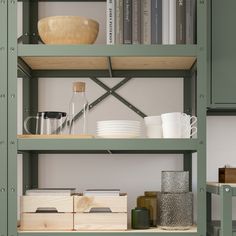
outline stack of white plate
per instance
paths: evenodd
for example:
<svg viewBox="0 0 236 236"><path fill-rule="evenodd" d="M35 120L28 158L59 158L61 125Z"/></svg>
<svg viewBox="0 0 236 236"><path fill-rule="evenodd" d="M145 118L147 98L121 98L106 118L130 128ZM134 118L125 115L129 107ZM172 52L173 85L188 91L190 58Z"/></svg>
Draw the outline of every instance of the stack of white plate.
<svg viewBox="0 0 236 236"><path fill-rule="evenodd" d="M141 125L139 121L125 120L109 120L105 121L98 121L97 124L97 135L98 137L107 138L135 138L140 137L141 129Z"/></svg>

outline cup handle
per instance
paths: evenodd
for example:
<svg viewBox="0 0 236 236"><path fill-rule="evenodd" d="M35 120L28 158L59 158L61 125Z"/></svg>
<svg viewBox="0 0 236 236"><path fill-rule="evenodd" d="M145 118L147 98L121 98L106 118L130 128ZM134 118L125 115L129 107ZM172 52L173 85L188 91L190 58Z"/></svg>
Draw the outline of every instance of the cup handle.
<svg viewBox="0 0 236 236"><path fill-rule="evenodd" d="M190 118L190 122L191 126L197 123L197 117L195 116L191 116Z"/></svg>
<svg viewBox="0 0 236 236"><path fill-rule="evenodd" d="M27 117L24 121L24 128L27 134L34 134L30 132L28 128L28 121L31 119L37 119L37 117L35 116L31 116Z"/></svg>
<svg viewBox="0 0 236 236"><path fill-rule="evenodd" d="M191 137L197 133L197 127L191 127L191 132L190 137Z"/></svg>

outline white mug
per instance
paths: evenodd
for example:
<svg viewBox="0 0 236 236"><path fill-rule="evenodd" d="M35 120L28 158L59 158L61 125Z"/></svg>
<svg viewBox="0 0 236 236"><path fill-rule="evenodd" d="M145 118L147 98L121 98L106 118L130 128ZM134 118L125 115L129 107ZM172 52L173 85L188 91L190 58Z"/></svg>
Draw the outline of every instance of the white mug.
<svg viewBox="0 0 236 236"><path fill-rule="evenodd" d="M182 138L182 126L180 122L168 122L170 123L166 123L162 124L163 132L163 138Z"/></svg>
<svg viewBox="0 0 236 236"><path fill-rule="evenodd" d="M182 138L190 138L197 133L197 127L194 127L190 125L188 126L182 126Z"/></svg>

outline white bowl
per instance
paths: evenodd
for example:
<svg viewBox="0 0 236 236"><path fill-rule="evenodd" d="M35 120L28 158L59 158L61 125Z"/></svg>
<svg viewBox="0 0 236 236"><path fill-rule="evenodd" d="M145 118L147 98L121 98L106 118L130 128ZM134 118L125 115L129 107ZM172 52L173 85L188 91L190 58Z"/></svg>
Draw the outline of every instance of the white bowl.
<svg viewBox="0 0 236 236"><path fill-rule="evenodd" d="M162 123L161 116L148 116L144 118L144 121L146 125L161 125Z"/></svg>

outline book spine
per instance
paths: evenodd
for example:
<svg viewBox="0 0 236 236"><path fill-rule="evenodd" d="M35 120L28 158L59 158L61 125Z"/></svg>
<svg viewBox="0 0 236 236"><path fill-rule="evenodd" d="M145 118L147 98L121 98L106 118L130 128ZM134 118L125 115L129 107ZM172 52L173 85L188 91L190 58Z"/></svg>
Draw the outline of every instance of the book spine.
<svg viewBox="0 0 236 236"><path fill-rule="evenodd" d="M186 3L186 43L188 44L192 44L196 43L196 9L196 0L187 0Z"/></svg>
<svg viewBox="0 0 236 236"><path fill-rule="evenodd" d="M132 5L132 0L124 0L124 44L132 44L132 8L130 7L132 7L131 3Z"/></svg>
<svg viewBox="0 0 236 236"><path fill-rule="evenodd" d="M162 44L169 44L169 0L163 0L162 3Z"/></svg>
<svg viewBox="0 0 236 236"><path fill-rule="evenodd" d="M107 0L107 44L114 44L115 42L115 0Z"/></svg>
<svg viewBox="0 0 236 236"><path fill-rule="evenodd" d="M162 0L151 0L151 43L154 44L162 44Z"/></svg>
<svg viewBox="0 0 236 236"><path fill-rule="evenodd" d="M115 31L116 31L115 38L115 43L118 44L123 44L123 0L116 0L116 19L115 24L116 22Z"/></svg>
<svg viewBox="0 0 236 236"><path fill-rule="evenodd" d="M132 43L135 44L140 44L141 42L141 0L133 0L132 3Z"/></svg>
<svg viewBox="0 0 236 236"><path fill-rule="evenodd" d="M176 0L169 0L169 44L176 44Z"/></svg>
<svg viewBox="0 0 236 236"><path fill-rule="evenodd" d="M144 44L151 44L151 1L149 0L142 0L141 5L141 42Z"/></svg>
<svg viewBox="0 0 236 236"><path fill-rule="evenodd" d="M186 42L186 1L184 0L177 0L176 3L176 43L179 44L185 44Z"/></svg>

